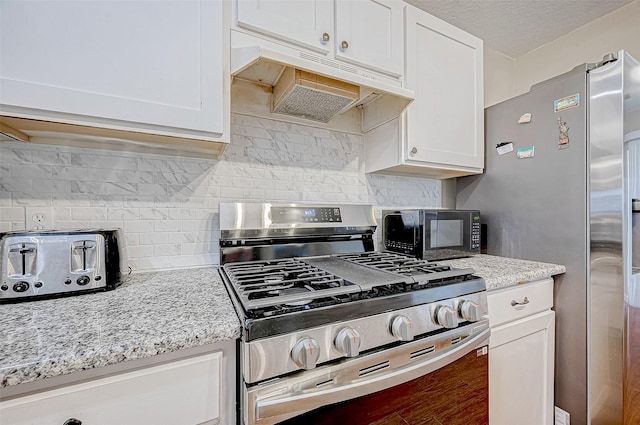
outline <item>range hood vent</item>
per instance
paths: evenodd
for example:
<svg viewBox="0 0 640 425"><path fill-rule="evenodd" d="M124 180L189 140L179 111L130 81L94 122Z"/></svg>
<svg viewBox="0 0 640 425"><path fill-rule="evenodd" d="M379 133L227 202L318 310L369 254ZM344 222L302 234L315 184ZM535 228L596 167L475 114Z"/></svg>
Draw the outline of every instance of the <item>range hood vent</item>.
<svg viewBox="0 0 640 425"><path fill-rule="evenodd" d="M273 88L272 103L272 112L295 116L326 123L337 114L353 106L360 97L360 88L355 85L293 68L286 67L284 71Z"/></svg>
<svg viewBox="0 0 640 425"><path fill-rule="evenodd" d="M362 75L357 67L351 66L286 47L269 43L262 40L232 31L231 68L231 75L240 79L272 87L272 112L289 115L326 123L336 115L354 107L362 108L362 131L366 132L399 116L414 99L413 92L392 83Z"/></svg>

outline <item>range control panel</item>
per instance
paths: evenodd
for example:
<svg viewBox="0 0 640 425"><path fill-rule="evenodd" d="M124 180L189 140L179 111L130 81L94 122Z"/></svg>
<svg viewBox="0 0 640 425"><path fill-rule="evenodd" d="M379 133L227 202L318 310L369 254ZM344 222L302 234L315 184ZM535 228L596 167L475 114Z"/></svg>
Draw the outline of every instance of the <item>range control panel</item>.
<svg viewBox="0 0 640 425"><path fill-rule="evenodd" d="M274 224L308 223L329 223L342 222L342 218L340 208L336 207L271 207L271 219Z"/></svg>

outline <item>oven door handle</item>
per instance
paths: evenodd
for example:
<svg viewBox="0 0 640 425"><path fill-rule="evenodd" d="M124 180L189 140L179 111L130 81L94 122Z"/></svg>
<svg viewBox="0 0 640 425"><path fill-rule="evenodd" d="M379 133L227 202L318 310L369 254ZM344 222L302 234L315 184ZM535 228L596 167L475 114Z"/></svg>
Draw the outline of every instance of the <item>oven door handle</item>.
<svg viewBox="0 0 640 425"><path fill-rule="evenodd" d="M488 344L490 333L489 327L483 327L478 333L470 335L459 343L452 346L421 362L413 361L391 370L374 373L365 377L355 379L349 382L324 385L316 389L296 391L290 386L289 391L285 391L273 396L255 401L255 414L256 424L273 424L288 418L293 417L316 408L367 395L405 383L439 369ZM407 347L403 345L387 351L384 356L393 358L395 353L407 351ZM365 355L362 362L355 360L351 364L351 368L358 368L358 363L365 363L367 358ZM484 349L477 355L486 355L488 350Z"/></svg>

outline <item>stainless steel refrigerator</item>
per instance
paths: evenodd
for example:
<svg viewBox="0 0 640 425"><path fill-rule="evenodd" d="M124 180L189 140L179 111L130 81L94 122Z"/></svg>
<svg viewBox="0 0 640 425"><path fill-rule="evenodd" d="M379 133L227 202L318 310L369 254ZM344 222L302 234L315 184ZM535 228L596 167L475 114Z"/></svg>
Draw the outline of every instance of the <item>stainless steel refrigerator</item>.
<svg viewBox="0 0 640 425"><path fill-rule="evenodd" d="M569 413L571 425L640 424L640 223L639 207L640 189L640 65L628 53L621 51L597 64L585 64L555 78L533 86L530 92L490 107L485 110L486 151L485 174L457 179L456 208L479 209L487 230L487 253L495 255L564 264L568 272L556 279L554 290L554 308L556 312L555 405Z"/></svg>

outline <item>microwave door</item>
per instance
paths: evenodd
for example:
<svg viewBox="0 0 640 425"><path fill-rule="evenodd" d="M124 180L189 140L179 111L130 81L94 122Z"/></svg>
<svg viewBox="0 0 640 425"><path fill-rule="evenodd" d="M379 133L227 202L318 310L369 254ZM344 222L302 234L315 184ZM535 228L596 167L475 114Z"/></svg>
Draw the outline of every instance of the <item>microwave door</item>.
<svg viewBox="0 0 640 425"><path fill-rule="evenodd" d="M434 214L425 216L425 245L423 258L430 261L435 261L466 257L470 256L466 241L470 238L469 232L466 230L467 220L459 214L454 215L449 213L445 219L445 214Z"/></svg>
<svg viewBox="0 0 640 425"><path fill-rule="evenodd" d="M451 219L445 220L441 219L439 220L434 220L431 225L431 248L435 249L444 248L463 248L464 224L463 220L457 219Z"/></svg>
<svg viewBox="0 0 640 425"><path fill-rule="evenodd" d="M400 211L393 213L389 213L384 216L383 223L383 234L384 248L387 250L398 252L414 256L421 253L422 246L417 244L419 240L419 233L418 219L415 212L404 212Z"/></svg>

